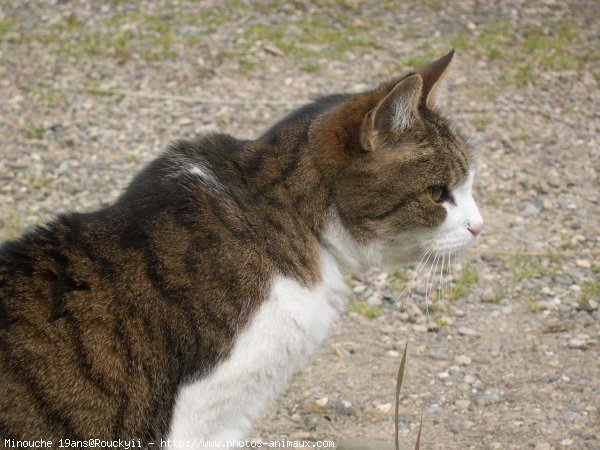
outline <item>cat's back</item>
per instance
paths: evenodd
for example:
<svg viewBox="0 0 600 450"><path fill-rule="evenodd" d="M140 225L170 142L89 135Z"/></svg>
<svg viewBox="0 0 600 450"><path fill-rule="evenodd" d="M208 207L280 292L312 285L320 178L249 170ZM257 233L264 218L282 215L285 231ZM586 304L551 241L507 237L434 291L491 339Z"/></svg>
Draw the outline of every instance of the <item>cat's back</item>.
<svg viewBox="0 0 600 450"><path fill-rule="evenodd" d="M273 264L258 250L256 217L241 207L249 195L238 165L243 143L225 135L211 135L195 141L180 141L140 172L120 198L108 207L90 214L66 214L0 247L0 435L17 439L92 436L154 438L165 434L176 393L182 381L209 370L231 349L236 331L243 326L265 294Z"/></svg>
<svg viewBox="0 0 600 450"><path fill-rule="evenodd" d="M73 214L61 217L24 235L20 239L7 242L0 246L0 429L3 437L22 439L32 436L51 439L62 436L82 436L79 430L87 429L104 435L112 418L117 384L123 381L124 365L118 355L119 344L106 344L114 331L114 302L107 294L106 279L110 264L102 255L102 247L83 237L82 215ZM92 253L98 255L96 262L89 259Z"/></svg>

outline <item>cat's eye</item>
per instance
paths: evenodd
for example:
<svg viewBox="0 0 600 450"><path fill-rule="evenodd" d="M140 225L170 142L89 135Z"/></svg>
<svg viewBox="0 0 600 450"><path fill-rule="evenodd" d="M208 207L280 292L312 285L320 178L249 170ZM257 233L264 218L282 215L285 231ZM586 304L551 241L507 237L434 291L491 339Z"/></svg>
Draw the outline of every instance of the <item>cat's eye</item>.
<svg viewBox="0 0 600 450"><path fill-rule="evenodd" d="M434 202L439 203L450 198L450 195L447 187L439 185L435 185L428 188L428 192Z"/></svg>

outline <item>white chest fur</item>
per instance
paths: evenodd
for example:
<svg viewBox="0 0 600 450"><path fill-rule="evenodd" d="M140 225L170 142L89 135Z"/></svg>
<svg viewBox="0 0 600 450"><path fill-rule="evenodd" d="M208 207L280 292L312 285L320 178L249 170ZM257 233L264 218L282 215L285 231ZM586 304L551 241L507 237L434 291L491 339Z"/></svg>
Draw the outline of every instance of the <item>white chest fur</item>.
<svg viewBox="0 0 600 450"><path fill-rule="evenodd" d="M283 389L290 376L300 368L326 336L331 325L344 306L349 293L334 258L325 251L321 265L322 282L309 289L289 278L279 277L274 280L269 297L261 306L249 325L238 337L230 355L207 377L182 387L178 393L168 439L182 441L198 439L223 442L245 438L255 420L260 416L268 402Z"/></svg>

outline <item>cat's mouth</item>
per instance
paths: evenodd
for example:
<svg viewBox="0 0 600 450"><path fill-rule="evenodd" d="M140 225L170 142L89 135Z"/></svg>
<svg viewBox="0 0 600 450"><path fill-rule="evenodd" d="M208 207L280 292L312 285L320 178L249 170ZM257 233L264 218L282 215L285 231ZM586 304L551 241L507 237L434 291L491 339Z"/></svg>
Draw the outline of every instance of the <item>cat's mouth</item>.
<svg viewBox="0 0 600 450"><path fill-rule="evenodd" d="M473 246L476 240L474 236L465 238L461 236L462 237L455 237L445 238L440 241L435 243L433 247L436 252L441 254L446 253L454 254L462 256Z"/></svg>
<svg viewBox="0 0 600 450"><path fill-rule="evenodd" d="M387 242L383 251L382 258L382 265L385 267L392 267L400 265L415 264L418 266L422 264L427 265L431 264L435 261L444 262L448 264L458 263L468 252L474 244L476 240L475 236L468 232L466 233L459 233L442 237L427 237L424 235L400 236Z"/></svg>

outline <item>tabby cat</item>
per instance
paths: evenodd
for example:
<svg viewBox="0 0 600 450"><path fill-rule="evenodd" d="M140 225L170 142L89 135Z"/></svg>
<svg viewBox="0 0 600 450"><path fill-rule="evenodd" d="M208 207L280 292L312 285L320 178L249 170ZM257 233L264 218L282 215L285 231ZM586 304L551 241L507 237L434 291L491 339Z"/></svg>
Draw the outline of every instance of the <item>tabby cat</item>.
<svg viewBox="0 0 600 450"><path fill-rule="evenodd" d="M454 56L454 51L424 68L363 93L331 95L312 102L289 115L256 140L241 141L225 134L208 134L196 140L177 142L139 173L113 205L89 214L67 213L0 248L0 447L18 439L138 439L142 447L170 440L228 440L245 438L265 407L324 338L333 321L345 307L348 296L343 274L374 266L416 262L430 247L436 253L463 252L474 240L484 224L471 194L473 178L473 154L463 135L436 110L434 95Z"/></svg>

